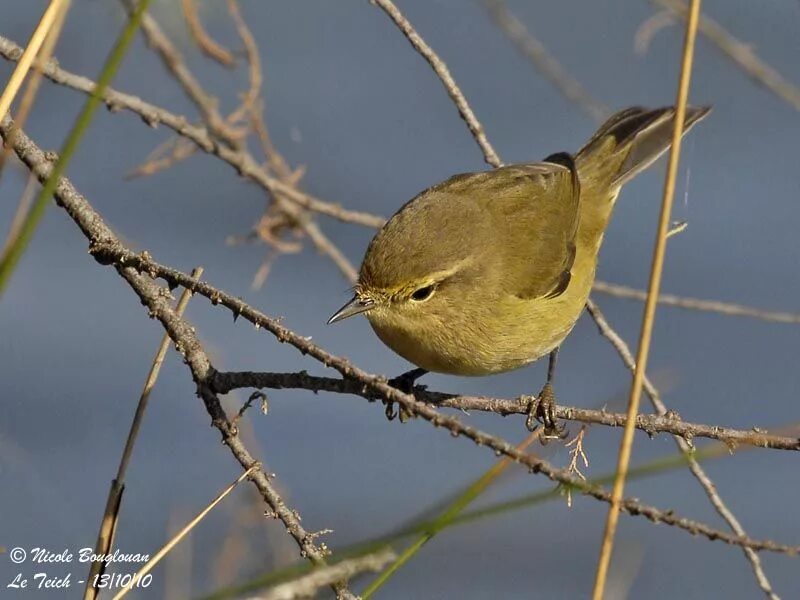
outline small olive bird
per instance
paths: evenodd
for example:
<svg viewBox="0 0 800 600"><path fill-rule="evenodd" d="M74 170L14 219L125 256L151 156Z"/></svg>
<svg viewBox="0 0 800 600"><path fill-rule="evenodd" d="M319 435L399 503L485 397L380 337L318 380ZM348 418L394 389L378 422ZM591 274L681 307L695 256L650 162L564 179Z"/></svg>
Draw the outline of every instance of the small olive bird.
<svg viewBox="0 0 800 600"><path fill-rule="evenodd" d="M487 375L518 368L550 354L547 382L537 400L531 402L527 426L532 429L535 418L544 422L546 433L561 435L563 430L555 425L552 383L557 350L580 316L593 284L600 246L620 188L655 161L670 146L675 112L673 107L654 109L632 107L612 115L577 154L557 153L540 162L505 166L488 171L456 175L426 190L401 207L372 239L361 266L354 298L331 317L329 324L363 312L381 341L419 368L396 380L411 387L415 379L428 371L469 376ZM687 108L684 133L708 114L710 107Z"/></svg>

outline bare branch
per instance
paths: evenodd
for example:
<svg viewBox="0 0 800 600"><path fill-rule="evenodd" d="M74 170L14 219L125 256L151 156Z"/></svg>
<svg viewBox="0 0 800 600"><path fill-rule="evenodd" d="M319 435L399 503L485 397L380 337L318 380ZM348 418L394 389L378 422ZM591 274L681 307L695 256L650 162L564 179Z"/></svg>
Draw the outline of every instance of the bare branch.
<svg viewBox="0 0 800 600"><path fill-rule="evenodd" d="M391 0L370 0L370 2L382 9L399 28L414 48L429 64L441 81L471 133L483 153L485 162L494 167L499 167L502 163L486 136L482 125L478 120L462 92L456 83L444 61L433 51Z"/></svg>
<svg viewBox="0 0 800 600"><path fill-rule="evenodd" d="M771 434L760 428L745 430L687 422L674 412L662 414L637 414L635 427L650 436L660 433L667 433L679 436L690 442L697 438L706 438L721 441L732 447L743 445L781 450L800 451L800 437ZM247 372L216 372L210 385L216 393L225 394L236 389L250 388L261 389L303 389L317 392L322 391L355 395L372 400L380 397L355 380L313 376L303 371L295 373ZM444 408L451 408L466 411L490 412L503 416L528 414L529 399L507 399L467 396L427 390L423 385L414 388L414 395L417 400ZM565 420L614 427L623 427L627 420L626 414L566 406L560 403L556 408L557 418Z"/></svg>
<svg viewBox="0 0 800 600"><path fill-rule="evenodd" d="M139 115L147 124L153 127L163 124L180 135L192 141L202 150L216 156L234 168L238 174L253 181L265 189L289 200L306 209L343 221L374 228L381 227L386 219L377 215L344 209L339 204L323 201L301 192L266 173L250 153L244 150L235 150L215 140L205 127L191 124L184 116L178 115L149 103L135 96L119 92L109 88L102 99L111 110L127 110ZM69 72L59 68L57 61L51 60L43 68L45 76L54 82L87 94L93 93L95 84L92 80ZM0 56L13 61L17 61L23 50L12 41L0 36Z"/></svg>

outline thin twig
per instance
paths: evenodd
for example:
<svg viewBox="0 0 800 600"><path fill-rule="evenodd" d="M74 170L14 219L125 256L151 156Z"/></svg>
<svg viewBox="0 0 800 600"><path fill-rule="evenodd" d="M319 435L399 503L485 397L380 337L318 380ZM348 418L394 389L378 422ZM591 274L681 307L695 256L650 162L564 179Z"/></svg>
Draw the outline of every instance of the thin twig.
<svg viewBox="0 0 800 600"><path fill-rule="evenodd" d="M497 26L502 30L521 52L525 56L531 61L539 72L569 101L573 102L595 121L600 121L608 116L611 111L607 106L593 98L580 82L570 75L567 71L539 40L533 36L523 23L510 12L504 0L484 0L490 16Z"/></svg>
<svg viewBox="0 0 800 600"><path fill-rule="evenodd" d="M172 167L194 155L198 149L197 145L186 139L181 137L175 137L167 140L155 148L142 163L135 167L125 174L125 179L132 179L140 177L149 177Z"/></svg>
<svg viewBox="0 0 800 600"><path fill-rule="evenodd" d="M424 40L391 0L370 0L371 3L381 8L398 27L413 47L428 63L439 78L480 148L484 156L485 163L498 168L502 163L486 136L482 125L475 115L461 90L456 83L445 63Z"/></svg>
<svg viewBox="0 0 800 600"><path fill-rule="evenodd" d="M768 89L795 109L800 111L800 89L785 78L776 70L757 56L752 46L739 40L718 23L709 17L701 15L699 23L699 31L713 43L754 81ZM650 0L656 4L669 10L685 20L687 11L685 3L676 0Z"/></svg>
<svg viewBox="0 0 800 600"><path fill-rule="evenodd" d="M213 133L218 135L227 144L235 146L242 137L243 132L228 125L218 111L218 100L207 93L185 64L182 56L169 40L153 17L147 13L142 20L141 29L149 46L156 51L165 66L183 88L188 98L195 104L204 120L208 123ZM130 14L136 9L137 3L133 0L119 0Z"/></svg>
<svg viewBox="0 0 800 600"><path fill-rule="evenodd" d="M135 572L131 578L129 583L121 588L119 592L113 597L113 600L120 600L146 576L160 561L167 554L198 524L206 517L208 513L232 491L242 481L249 476L256 470L260 468L260 464L256 463L245 471L231 484L225 489L177 533L154 555L148 560L142 568Z"/></svg>
<svg viewBox="0 0 800 600"><path fill-rule="evenodd" d="M673 25L677 22L674 12L667 10L662 10L652 15L642 22L638 28L634 36L634 52L638 55L644 55L648 50L652 41L657 33L666 28Z"/></svg>
<svg viewBox="0 0 800 600"><path fill-rule="evenodd" d="M631 389L627 415L628 420L624 428L617 465L617 469L601 547L593 593L593 600L602 600L613 547L614 538L619 517L619 504L623 496L625 479L627 474L633 444L635 418L638 413L644 377L646 370L662 275L676 179L690 83L701 0L692 0L690 17L687 22L681 69L676 100L672 140L662 200L655 246L653 253L650 279L640 335L639 346Z"/></svg>
<svg viewBox="0 0 800 600"><path fill-rule="evenodd" d="M195 4L195 0L181 0L182 10L190 33L193 39L199 48L204 54L220 64L228 68L233 68L236 63L233 53L212 38L205 29L200 18Z"/></svg>
<svg viewBox="0 0 800 600"><path fill-rule="evenodd" d="M259 52L255 39L240 11L237 0L228 0L227 4L229 12L233 20L237 32L245 47L248 67L249 87L243 96L241 104L228 117L229 123L236 123L246 118L257 103L263 81L263 77Z"/></svg>
<svg viewBox="0 0 800 600"><path fill-rule="evenodd" d="M660 294L657 300L659 304L693 310L716 313L726 315L748 317L768 321L783 323L800 324L800 313L795 313L764 310L743 305L718 301L679 296L671 294ZM647 296L645 291L630 287L601 281L594 281L593 291L617 297L645 301Z"/></svg>
<svg viewBox="0 0 800 600"><path fill-rule="evenodd" d="M150 394L156 382L170 343L170 337L165 333L154 357L137 405L115 478L111 482L105 509L94 548L95 555L106 555L110 553L118 523L120 507L125 485L125 476L149 399ZM107 566L104 561L95 561L91 565L84 593L84 600L92 600L97 597L99 588L95 585ZM192 295L190 290L184 289L175 309L177 316L182 315ZM191 274L195 279L199 279L203 271L203 267L196 267Z"/></svg>

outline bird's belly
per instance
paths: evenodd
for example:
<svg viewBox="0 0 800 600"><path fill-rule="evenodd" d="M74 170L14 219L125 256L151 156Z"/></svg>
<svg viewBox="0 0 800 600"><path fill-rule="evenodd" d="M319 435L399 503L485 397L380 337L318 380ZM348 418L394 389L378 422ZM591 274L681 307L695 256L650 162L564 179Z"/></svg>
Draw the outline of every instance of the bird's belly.
<svg viewBox="0 0 800 600"><path fill-rule="evenodd" d="M508 300L511 304L498 311L493 319L466 319L461 323L437 324L422 330L411 331L385 323L372 322L373 328L380 339L394 351L410 362L429 371L466 376L480 376L517 369L546 355L559 345L572 329L585 303L585 298L566 298L562 297L550 300L537 299L532 301Z"/></svg>

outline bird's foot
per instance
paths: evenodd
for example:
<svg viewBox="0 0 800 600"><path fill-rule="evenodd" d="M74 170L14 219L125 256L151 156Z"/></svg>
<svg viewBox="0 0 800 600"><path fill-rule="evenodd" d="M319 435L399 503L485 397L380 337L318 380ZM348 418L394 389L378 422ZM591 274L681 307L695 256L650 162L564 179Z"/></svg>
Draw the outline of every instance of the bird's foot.
<svg viewBox="0 0 800 600"><path fill-rule="evenodd" d="M401 391L408 394L414 394L414 385L417 379L429 372L421 368L415 368L391 379L388 382L389 385L396 388Z"/></svg>
<svg viewBox="0 0 800 600"><path fill-rule="evenodd" d="M421 368L415 368L389 380L387 383L391 386L407 394L414 395L415 381L429 371ZM410 419L411 413L401 405L396 412L393 401L385 401L385 413L388 420L394 420L398 415L402 424ZM424 389L426 386L420 386Z"/></svg>
<svg viewBox="0 0 800 600"><path fill-rule="evenodd" d="M569 435L565 425L557 423L556 412L556 398L551 383L547 382L537 397L530 400L528 407L528 413L526 421L526 426L529 431L534 432L538 426L537 421L543 425L543 429L540 438L544 445L551 439L564 439Z"/></svg>

